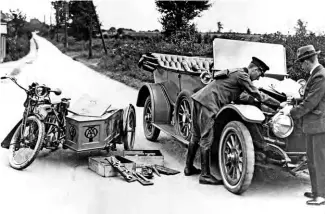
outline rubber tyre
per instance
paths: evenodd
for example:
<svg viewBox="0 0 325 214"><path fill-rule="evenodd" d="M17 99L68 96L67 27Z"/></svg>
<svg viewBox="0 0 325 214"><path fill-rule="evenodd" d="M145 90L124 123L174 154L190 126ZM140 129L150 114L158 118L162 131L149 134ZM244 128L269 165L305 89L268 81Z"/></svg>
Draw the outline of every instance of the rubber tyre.
<svg viewBox="0 0 325 214"><path fill-rule="evenodd" d="M20 124L18 128L16 130L11 140L10 146L9 149L10 154L9 155L9 163L12 168L19 170L25 169L26 168L34 161L38 154L41 148L44 138L45 130L44 123L41 122L38 118L34 116L31 116L27 118L27 121L31 121L36 123L38 127L38 136L37 141L33 150L33 152L29 159L21 164L18 164L14 161L13 156L13 150L15 149L14 145L15 145L17 141L20 136L20 131L22 127L22 124Z"/></svg>
<svg viewBox="0 0 325 214"><path fill-rule="evenodd" d="M246 126L242 122L236 121L230 121L224 128L221 135L219 143L218 158L219 167L221 176L223 180L224 185L227 190L235 194L241 194L247 190L251 183L253 176L254 172L255 160L254 148L252 138L250 133ZM230 138L231 140L237 137L237 142L239 141L240 148L242 155L241 154L242 160L242 171L239 175L237 179L232 180L226 172L225 155L225 149L232 145L230 141L228 145L226 141L229 136L233 136L233 138ZM237 157L237 155L230 155L227 157Z"/></svg>
<svg viewBox="0 0 325 214"><path fill-rule="evenodd" d="M191 116L192 112L193 105L191 95L188 91L182 91L178 96L175 106L175 127L177 134L185 139L185 140L190 141L191 137L192 115ZM183 135L181 132L181 130L179 114L184 112L181 112L181 109L182 110L180 105L183 105L185 100L185 103L186 101L189 108L188 117L189 115L189 122L188 120L190 127L189 125L188 135Z"/></svg>
<svg viewBox="0 0 325 214"><path fill-rule="evenodd" d="M127 150L132 150L134 147L136 124L136 113L134 107L130 107L127 114L126 121L126 130L123 130L124 134L124 136L122 136L122 141L124 145L124 149ZM130 137L129 135L131 134L131 138L128 137Z"/></svg>
<svg viewBox="0 0 325 214"><path fill-rule="evenodd" d="M151 99L149 95L146 99L144 106L143 115L143 126L144 134L146 138L147 139L151 141L156 141L159 136L160 132L160 130L152 125L151 126L151 130L148 130L148 126L150 123L151 122L147 122L146 117L147 113L150 107L151 111L151 120L152 118L152 108Z"/></svg>

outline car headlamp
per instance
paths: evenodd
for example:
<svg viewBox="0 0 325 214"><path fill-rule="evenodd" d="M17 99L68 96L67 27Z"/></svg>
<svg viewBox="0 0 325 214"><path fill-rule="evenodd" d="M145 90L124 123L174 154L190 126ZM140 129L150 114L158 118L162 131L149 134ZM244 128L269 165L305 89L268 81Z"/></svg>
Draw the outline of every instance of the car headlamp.
<svg viewBox="0 0 325 214"><path fill-rule="evenodd" d="M292 118L289 116L287 116L279 113L272 117L270 124L271 124L271 126L272 130L275 135L276 136L280 138L285 138L289 136L293 131L294 125Z"/></svg>

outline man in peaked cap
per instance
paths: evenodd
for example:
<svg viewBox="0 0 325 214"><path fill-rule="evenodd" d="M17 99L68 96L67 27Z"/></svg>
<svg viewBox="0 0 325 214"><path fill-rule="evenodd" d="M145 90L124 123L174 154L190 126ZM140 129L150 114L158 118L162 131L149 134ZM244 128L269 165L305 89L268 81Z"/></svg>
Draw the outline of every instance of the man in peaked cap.
<svg viewBox="0 0 325 214"><path fill-rule="evenodd" d="M222 184L222 182L210 174L210 148L213 142L213 137L215 122L215 118L220 109L225 105L237 100L242 92L245 91L260 101L271 103L279 107L279 102L260 92L252 83L253 80L257 80L260 76L264 76L265 71L269 70L269 67L261 60L252 56L252 60L247 68L240 68L216 72L226 73L226 79L224 74L222 78L217 78L217 74L214 80L194 94L192 96L193 101L192 116L192 136L189 144L186 162L186 166L183 173L187 176L201 173L199 180L200 184ZM201 171L193 166L196 152L199 147L201 147Z"/></svg>
<svg viewBox="0 0 325 214"><path fill-rule="evenodd" d="M306 141L308 167L311 183L311 192L304 193L304 196L313 199L307 201L307 205L318 205L325 204L325 70L323 66L319 64L317 56L320 52L315 50L314 46L309 45L298 48L297 53L297 59L295 62L300 62L304 71L310 74L310 76L306 84L304 94L301 102L295 106L288 105L281 110L282 114L289 115L294 119L302 119L302 130L307 136Z"/></svg>

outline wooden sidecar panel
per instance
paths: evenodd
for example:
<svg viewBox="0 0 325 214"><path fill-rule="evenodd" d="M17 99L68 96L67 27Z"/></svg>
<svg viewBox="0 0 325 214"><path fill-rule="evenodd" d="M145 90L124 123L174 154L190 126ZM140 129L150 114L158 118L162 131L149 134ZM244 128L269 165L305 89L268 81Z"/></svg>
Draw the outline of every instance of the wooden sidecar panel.
<svg viewBox="0 0 325 214"><path fill-rule="evenodd" d="M77 152L80 152L106 148L108 143L115 139L119 138L121 136L123 123L123 109L117 109L105 114L100 117L91 117L75 115L67 115L66 138L65 145L69 148Z"/></svg>

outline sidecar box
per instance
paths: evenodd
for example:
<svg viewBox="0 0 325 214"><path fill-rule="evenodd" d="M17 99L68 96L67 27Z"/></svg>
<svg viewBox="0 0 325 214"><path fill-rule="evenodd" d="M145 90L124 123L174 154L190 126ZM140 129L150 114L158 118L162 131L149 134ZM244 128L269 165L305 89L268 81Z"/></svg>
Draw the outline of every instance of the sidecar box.
<svg viewBox="0 0 325 214"><path fill-rule="evenodd" d="M120 136L122 131L123 121L123 109L116 109L108 112L101 116L84 116L73 114L67 116L66 133L66 138L65 145L69 148L77 152L81 152L100 149L104 149L108 144L114 140L120 140Z"/></svg>
<svg viewBox="0 0 325 214"><path fill-rule="evenodd" d="M108 157L101 156L97 156L99 157L89 157L88 164L89 169L104 177L113 177L118 175L118 171L114 168L111 165L107 160L104 159ZM133 171L131 170L136 170L136 164L133 162L123 157L119 156L115 156L117 160L119 160L128 170Z"/></svg>
<svg viewBox="0 0 325 214"><path fill-rule="evenodd" d="M123 109L118 109L112 108L110 102L104 102L96 98L92 97L87 94L83 94L69 109L72 114L67 115L66 138L65 145L69 148L77 152L81 152L93 150L104 149L111 141L115 140L119 140L120 135L122 130L123 122Z"/></svg>

